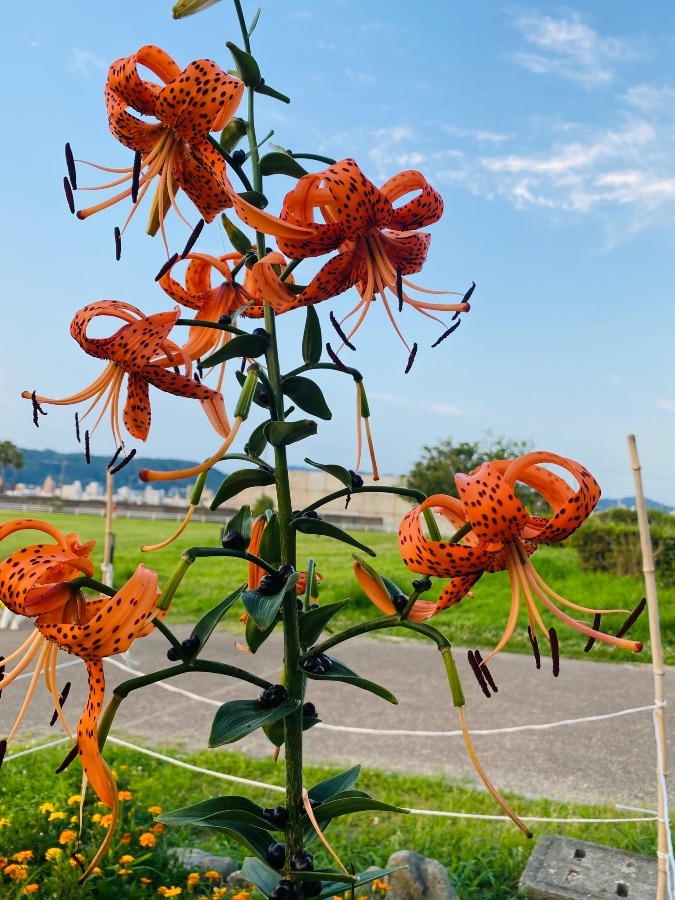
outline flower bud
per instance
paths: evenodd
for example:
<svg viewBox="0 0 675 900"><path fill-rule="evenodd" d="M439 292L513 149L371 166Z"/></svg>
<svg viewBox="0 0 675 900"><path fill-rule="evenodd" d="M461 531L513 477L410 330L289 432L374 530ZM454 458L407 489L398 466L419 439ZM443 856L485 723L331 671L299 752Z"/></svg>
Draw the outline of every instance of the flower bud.
<svg viewBox="0 0 675 900"><path fill-rule="evenodd" d="M174 19L180 19L195 14L204 10L218 2L218 0L177 0L172 9L172 15Z"/></svg>

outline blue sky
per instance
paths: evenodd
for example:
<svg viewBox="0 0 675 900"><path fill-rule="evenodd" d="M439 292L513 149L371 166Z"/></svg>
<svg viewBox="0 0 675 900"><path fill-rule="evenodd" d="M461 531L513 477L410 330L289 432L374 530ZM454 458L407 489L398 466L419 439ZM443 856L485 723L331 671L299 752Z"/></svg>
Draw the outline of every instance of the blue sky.
<svg viewBox="0 0 675 900"><path fill-rule="evenodd" d="M405 168L419 168L445 198L445 215L434 227L427 265L414 280L428 288L464 291L476 280L473 308L458 331L436 349L429 349L439 333L434 324L411 313L402 318L406 337L421 346L413 371L403 376L407 353L376 303L347 360L365 373L380 467L392 475L406 471L423 446L447 437L473 441L489 430L583 461L601 482L606 497L634 493L625 435L636 433L647 495L675 506L674 270L675 178L675 9L670 2L600 0L563 6L429 0L414 7L397 0L333 0L328 4L289 0L265 4L253 41L266 81L293 98L289 107L267 99L258 104L258 132L275 129L274 143L338 158L353 156L376 185ZM168 306L153 277L166 258L162 245L144 234L146 212L141 209L127 231L122 262L114 261L112 231L127 213L118 207L81 222L69 216L62 193L63 145L69 139L77 157L110 166L129 165L129 153L108 134L102 90L109 62L152 42L166 48L182 66L201 56L231 66L225 40L239 40L233 9L227 0L192 18L175 23L165 0L119 0L114 4L36 2L11 5L0 80L5 138L0 149L3 178L3 318L0 333L0 436L24 447L75 450L72 408L52 408L36 431L22 389L63 397L86 385L100 372L100 363L84 356L67 332L72 313L91 301L115 297L154 313ZM201 411L182 399L172 405L155 398L150 440L138 453L201 459L218 446ZM354 465L353 389L337 376L320 380L335 414L294 456ZM304 313L281 321L284 367L297 365ZM345 312L353 298L344 296L317 308L329 337L328 311ZM224 252L224 236L213 226L199 245L209 252ZM113 453L112 439L102 426L94 438L94 452ZM187 231L176 222L169 231L178 250ZM99 174L80 168L80 183L100 184ZM293 183L281 176L270 209ZM232 381L225 391L231 409L237 393Z"/></svg>

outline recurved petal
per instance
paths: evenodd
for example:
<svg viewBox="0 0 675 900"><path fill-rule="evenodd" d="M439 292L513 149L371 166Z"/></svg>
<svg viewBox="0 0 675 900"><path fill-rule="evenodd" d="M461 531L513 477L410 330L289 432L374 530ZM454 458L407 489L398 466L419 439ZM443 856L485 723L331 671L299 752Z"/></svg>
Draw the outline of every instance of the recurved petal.
<svg viewBox="0 0 675 900"><path fill-rule="evenodd" d="M332 196L333 204L329 209L340 223L345 239L353 239L364 234L371 229L390 227L393 214L391 202L363 173L353 159L343 159L323 172L323 183Z"/></svg>
<svg viewBox="0 0 675 900"><path fill-rule="evenodd" d="M139 440L145 441L149 433L151 422L151 410L148 381L138 372L130 372L127 381L127 394L123 412L123 424L130 435Z"/></svg>
<svg viewBox="0 0 675 900"><path fill-rule="evenodd" d="M397 230L404 231L414 230L438 221L443 213L443 201L441 195L430 186L420 171L408 170L391 177L381 188L381 192L392 202L409 193L419 191L415 197L399 207L394 207L390 227Z"/></svg>
<svg viewBox="0 0 675 900"><path fill-rule="evenodd" d="M151 359L157 356L180 315L180 308L176 307L172 310L145 316L139 321L135 321L122 327L109 338L97 340L96 344L107 353L107 357L126 371L141 371Z"/></svg>
<svg viewBox="0 0 675 900"><path fill-rule="evenodd" d="M154 148L159 140L166 134L166 130L161 124L145 122L129 112L127 104L113 91L106 89L105 96L109 127L112 134L118 141L131 150L140 152L143 158Z"/></svg>
<svg viewBox="0 0 675 900"><path fill-rule="evenodd" d="M400 271L402 275L419 272L422 268L426 259L430 243L431 236L425 233L414 232L404 233L385 231L380 234L380 240L383 248L394 269Z"/></svg>
<svg viewBox="0 0 675 900"><path fill-rule="evenodd" d="M467 594L480 577L482 573L476 573L470 575L454 577L446 586L435 605L435 609L434 614L452 606L457 605Z"/></svg>
<svg viewBox="0 0 675 900"><path fill-rule="evenodd" d="M155 106L162 89L162 85L142 78L138 70L139 65L145 66L165 83L179 77L181 69L176 62L162 49L153 45L145 45L132 55L117 60L110 65L106 88L115 93L128 105L145 115L155 115Z"/></svg>
<svg viewBox="0 0 675 900"><path fill-rule="evenodd" d="M39 584L54 584L52 576L55 570L64 581L82 575L91 576L93 572L93 565L90 560L75 556L55 545L42 544L28 546L15 551L0 564L0 601L12 611L22 615L34 615L26 610L25 605L26 599L32 589Z"/></svg>
<svg viewBox="0 0 675 900"><path fill-rule="evenodd" d="M105 685L103 665L101 661L88 661L86 665L87 669L89 690L87 702L79 721L77 731L77 746L83 770L97 797L110 808L115 805L114 789L114 781L105 762L100 753L97 728L104 699Z"/></svg>
<svg viewBox="0 0 675 900"><path fill-rule="evenodd" d="M155 115L165 126L170 128L183 140L189 142L204 138L212 131L221 130L233 116L242 98L245 88L243 82L227 74L213 60L201 59L190 63L184 70L164 86L157 98L155 106Z"/></svg>
<svg viewBox="0 0 675 900"><path fill-rule="evenodd" d="M490 462L486 462L470 475L459 474L454 477L467 518L471 521L474 534L481 541L496 543L512 541L522 530L529 518L526 511L513 492L512 486L508 482Z"/></svg>

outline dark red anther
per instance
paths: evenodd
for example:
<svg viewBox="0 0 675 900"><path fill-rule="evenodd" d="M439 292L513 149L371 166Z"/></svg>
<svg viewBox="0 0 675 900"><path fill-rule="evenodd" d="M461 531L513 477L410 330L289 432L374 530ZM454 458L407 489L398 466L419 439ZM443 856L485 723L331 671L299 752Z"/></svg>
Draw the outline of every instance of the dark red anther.
<svg viewBox="0 0 675 900"><path fill-rule="evenodd" d="M476 657L473 651L468 651L468 660L474 675L482 691L487 698L491 697L490 691L482 670Z"/></svg>
<svg viewBox="0 0 675 900"><path fill-rule="evenodd" d="M123 468L133 459L136 454L136 448L133 448L128 455L126 455L118 465L110 469L110 474L113 475L120 471Z"/></svg>
<svg viewBox="0 0 675 900"><path fill-rule="evenodd" d="M111 459L107 465L107 468L110 469L114 466L116 462L123 450L123 447L120 445L117 449L114 455Z"/></svg>
<svg viewBox="0 0 675 900"><path fill-rule="evenodd" d="M193 378L194 380L197 384L201 384L201 379L199 374L196 370L193 374Z"/></svg>
<svg viewBox="0 0 675 900"><path fill-rule="evenodd" d="M0 742L0 767L1 767L6 753L7 747L7 740L3 738Z"/></svg>
<svg viewBox="0 0 675 900"><path fill-rule="evenodd" d="M33 422L36 427L39 427L38 414L47 415L47 413L42 409L38 400L36 396L36 391L33 391L31 395L32 406L33 410Z"/></svg>
<svg viewBox="0 0 675 900"><path fill-rule="evenodd" d="M462 298L462 302L468 302L472 295L476 287L476 283L474 282L473 281L472 285Z"/></svg>
<svg viewBox="0 0 675 900"><path fill-rule="evenodd" d="M72 187L70 182L67 176L64 176L63 181L64 190L69 209L71 214L75 214L75 205Z"/></svg>
<svg viewBox="0 0 675 900"><path fill-rule="evenodd" d="M593 625L592 627L594 631L598 631L600 627L602 617L600 613L596 613L594 617ZM596 640L596 639L592 634L589 638L587 643L584 648L584 652L587 653L591 650Z"/></svg>
<svg viewBox="0 0 675 900"><path fill-rule="evenodd" d="M185 246L181 254L181 257L185 258L191 251L199 237L204 227L205 223L204 219L200 219L197 225L196 225L187 241Z"/></svg>
<svg viewBox="0 0 675 900"><path fill-rule="evenodd" d="M75 414L75 428L76 438L78 443L81 443L80 427L79 422L79 417L77 411Z"/></svg>
<svg viewBox="0 0 675 900"><path fill-rule="evenodd" d="M91 464L90 445L90 435L89 430L85 430L85 459L87 464Z"/></svg>
<svg viewBox="0 0 675 900"><path fill-rule="evenodd" d="M71 147L69 143L66 143L65 148L65 155L69 180L73 190L77 190L77 179L75 163Z"/></svg>
<svg viewBox="0 0 675 900"><path fill-rule="evenodd" d="M331 323L341 339L345 345L354 351L356 348L349 340L345 334L337 320L332 311L331 310L329 317Z"/></svg>
<svg viewBox="0 0 675 900"><path fill-rule="evenodd" d="M134 157L131 186L131 199L134 204L137 202L139 189L142 158L141 152L136 150Z"/></svg>
<svg viewBox="0 0 675 900"><path fill-rule="evenodd" d="M455 323L455 324L449 327L431 346L434 348L436 347L458 328L462 321L459 318Z"/></svg>
<svg viewBox="0 0 675 900"><path fill-rule="evenodd" d="M498 692L498 689L491 673L482 658L480 653L477 649L474 653L475 659L489 686L494 693Z"/></svg>
<svg viewBox="0 0 675 900"><path fill-rule="evenodd" d="M398 311L402 313L403 307L403 292L402 271L400 267L397 267L396 274L396 290L398 301Z"/></svg>
<svg viewBox="0 0 675 900"><path fill-rule="evenodd" d="M531 644L536 666L537 670L541 668L541 658L538 643L536 636L533 632L531 626L528 625L528 636Z"/></svg>
<svg viewBox="0 0 675 900"><path fill-rule="evenodd" d="M77 758L78 754L78 748L76 744L69 752L61 763L55 771L56 774L60 774L63 771Z"/></svg>
<svg viewBox="0 0 675 900"><path fill-rule="evenodd" d="M554 677L558 677L560 669L560 662L558 638L555 628L551 627L549 630L549 637L551 649L552 661L552 668Z"/></svg>
<svg viewBox="0 0 675 900"><path fill-rule="evenodd" d="M348 372L349 370L342 362L337 355L333 350L330 345L330 343L326 343L326 350L329 356L333 362L341 371Z"/></svg>
<svg viewBox="0 0 675 900"><path fill-rule="evenodd" d="M160 281L163 276L168 272L177 261L179 257L177 253L176 253L171 256L161 268L155 277L156 282Z"/></svg>
<svg viewBox="0 0 675 900"><path fill-rule="evenodd" d="M404 372L404 374L408 374L411 369L415 359L417 353L418 347L417 343L414 343L407 362Z"/></svg>
<svg viewBox="0 0 675 900"><path fill-rule="evenodd" d="M121 233L120 228L116 226L114 229L115 251L115 256L117 262L121 259L122 246L121 243Z"/></svg>
<svg viewBox="0 0 675 900"><path fill-rule="evenodd" d="M58 704L60 709L62 709L70 691L71 686L71 682L67 682L64 687L58 699ZM52 716L50 723L50 727L53 727L58 719L58 712L59 711L55 710Z"/></svg>
<svg viewBox="0 0 675 900"><path fill-rule="evenodd" d="M78 867L84 874L85 870L85 867L79 854L73 851L70 855L70 859L73 863L73 865Z"/></svg>
<svg viewBox="0 0 675 900"><path fill-rule="evenodd" d="M646 598L643 597L634 610L629 616L616 634L616 637L620 638L627 633L627 632L635 623L646 607Z"/></svg>

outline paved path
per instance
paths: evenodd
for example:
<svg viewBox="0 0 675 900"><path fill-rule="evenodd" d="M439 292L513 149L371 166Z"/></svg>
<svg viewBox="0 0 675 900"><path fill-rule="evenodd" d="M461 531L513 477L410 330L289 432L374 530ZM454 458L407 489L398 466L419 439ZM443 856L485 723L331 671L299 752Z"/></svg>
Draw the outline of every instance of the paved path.
<svg viewBox="0 0 675 900"><path fill-rule="evenodd" d="M610 713L653 703L653 684L650 666L628 662L618 664L562 660L560 677L555 680L546 664L538 672L531 657L502 653L490 665L500 692L489 700L484 698L469 670L464 652L456 651L467 699L467 716L477 750L491 779L502 789L561 800L603 801L655 808L655 750L651 711L551 729L480 735L477 730L537 724ZM360 674L388 687L400 699L397 707L351 686L311 683L308 694L326 725L418 731L456 731L458 725L446 685L444 670L436 648L422 641L362 638L340 647L336 654ZM240 682L197 673L178 677L167 683L180 693L155 685L130 695L118 712L113 733L148 747L194 750L206 748L211 721L219 704L231 699L256 697L258 690ZM346 765L357 762L374 767L477 781L460 736L377 735L337 731L318 726L306 733L306 761ZM249 668L273 682L278 680L281 643L276 635L254 656L236 651L232 632L216 632L209 643L209 657ZM133 673L121 670L119 657L106 663L109 688L139 672L152 672L167 665L165 640L157 631L132 647ZM18 739L24 741L58 735L47 726L52 710L41 685ZM84 667L64 653L58 682L74 681L65 712L75 721L85 695ZM11 727L28 683L25 679L6 690L0 704L0 731L5 732ZM232 747L256 757L270 754L270 745L260 731ZM0 632L0 652L5 654L17 643L17 633ZM668 669L665 678L666 698L675 691L675 669ZM670 715L667 729L669 745L675 748L675 729ZM174 627L181 640L191 632L188 625Z"/></svg>

